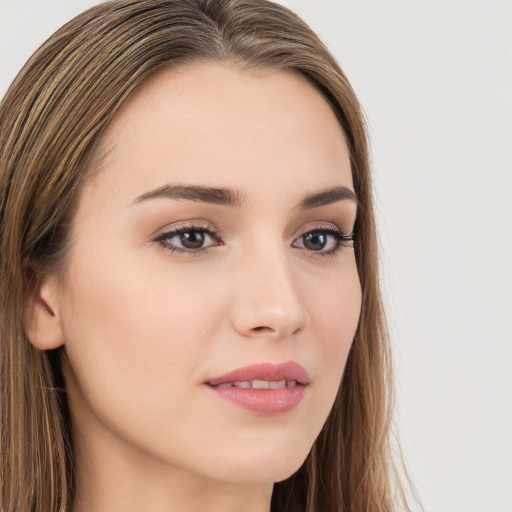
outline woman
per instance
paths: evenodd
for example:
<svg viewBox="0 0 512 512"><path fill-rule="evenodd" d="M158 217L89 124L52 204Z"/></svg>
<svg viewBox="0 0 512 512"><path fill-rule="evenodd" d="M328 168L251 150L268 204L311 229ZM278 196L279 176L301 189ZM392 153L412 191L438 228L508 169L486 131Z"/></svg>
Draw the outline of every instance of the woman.
<svg viewBox="0 0 512 512"><path fill-rule="evenodd" d="M295 511L394 511L401 488L395 480L389 452L390 396L390 358L378 286L376 244L365 128L358 101L338 65L312 31L287 9L263 0L120 0L101 4L67 23L34 54L11 86L0 106L1 294L2 511L194 510Z"/></svg>

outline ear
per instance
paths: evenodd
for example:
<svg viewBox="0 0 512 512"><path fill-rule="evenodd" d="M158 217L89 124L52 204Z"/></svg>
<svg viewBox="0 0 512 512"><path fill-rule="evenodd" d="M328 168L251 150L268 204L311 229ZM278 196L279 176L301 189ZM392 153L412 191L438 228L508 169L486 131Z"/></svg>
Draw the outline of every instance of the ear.
<svg viewBox="0 0 512 512"><path fill-rule="evenodd" d="M35 347L41 350L51 350L63 345L65 340L58 309L58 291L56 279L47 277L39 285L34 287L28 300L27 307L26 333L29 340Z"/></svg>

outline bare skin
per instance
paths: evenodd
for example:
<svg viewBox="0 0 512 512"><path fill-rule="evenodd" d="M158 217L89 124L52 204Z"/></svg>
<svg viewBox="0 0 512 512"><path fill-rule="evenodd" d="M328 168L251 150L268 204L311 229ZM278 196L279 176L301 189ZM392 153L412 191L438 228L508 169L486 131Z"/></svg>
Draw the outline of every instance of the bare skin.
<svg viewBox="0 0 512 512"><path fill-rule="evenodd" d="M78 497L74 512L146 511L269 512L273 484L290 476L301 466L329 414L340 382L359 318L361 292L350 234L356 218L356 202L340 191L353 191L348 149L336 117L320 94L303 79L288 72L249 71L218 64L196 64L168 71L143 86L125 103L105 134L101 146L109 152L102 168L82 190L72 228L74 239L66 269L44 282L29 337L41 350L65 345L64 370L68 389L78 465ZM280 363L290 361L302 365L310 376L303 400L283 414L259 414L222 399L211 390L210 380L238 368L262 362ZM170 192L154 194L165 185L229 189L231 204L173 196ZM303 204L304 196L335 190L322 205Z"/></svg>

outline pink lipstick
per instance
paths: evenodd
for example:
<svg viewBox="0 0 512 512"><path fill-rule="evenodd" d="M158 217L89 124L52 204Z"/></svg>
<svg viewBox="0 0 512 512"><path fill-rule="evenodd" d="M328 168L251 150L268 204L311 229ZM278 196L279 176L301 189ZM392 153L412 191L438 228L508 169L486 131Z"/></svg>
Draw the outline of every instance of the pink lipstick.
<svg viewBox="0 0 512 512"><path fill-rule="evenodd" d="M241 368L211 380L207 382L208 387L220 397L231 402L236 405L255 413L265 415L275 415L284 413L294 408L302 401L309 383L309 377L305 369L297 363L289 361L284 363L261 363Z"/></svg>

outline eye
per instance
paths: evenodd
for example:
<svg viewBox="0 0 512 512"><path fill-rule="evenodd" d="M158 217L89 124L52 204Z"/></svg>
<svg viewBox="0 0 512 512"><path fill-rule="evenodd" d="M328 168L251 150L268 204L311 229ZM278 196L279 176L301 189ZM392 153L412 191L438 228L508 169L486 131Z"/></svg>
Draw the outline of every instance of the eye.
<svg viewBox="0 0 512 512"><path fill-rule="evenodd" d="M173 252L190 253L197 253L203 251L212 246L220 245L220 241L217 237L217 232L211 227L183 226L169 230L157 236L156 241L165 249Z"/></svg>
<svg viewBox="0 0 512 512"><path fill-rule="evenodd" d="M293 246L317 253L333 255L337 253L343 246L348 247L353 247L354 238L353 233L348 234L338 229L330 228L318 228L307 232L306 232L294 241Z"/></svg>

